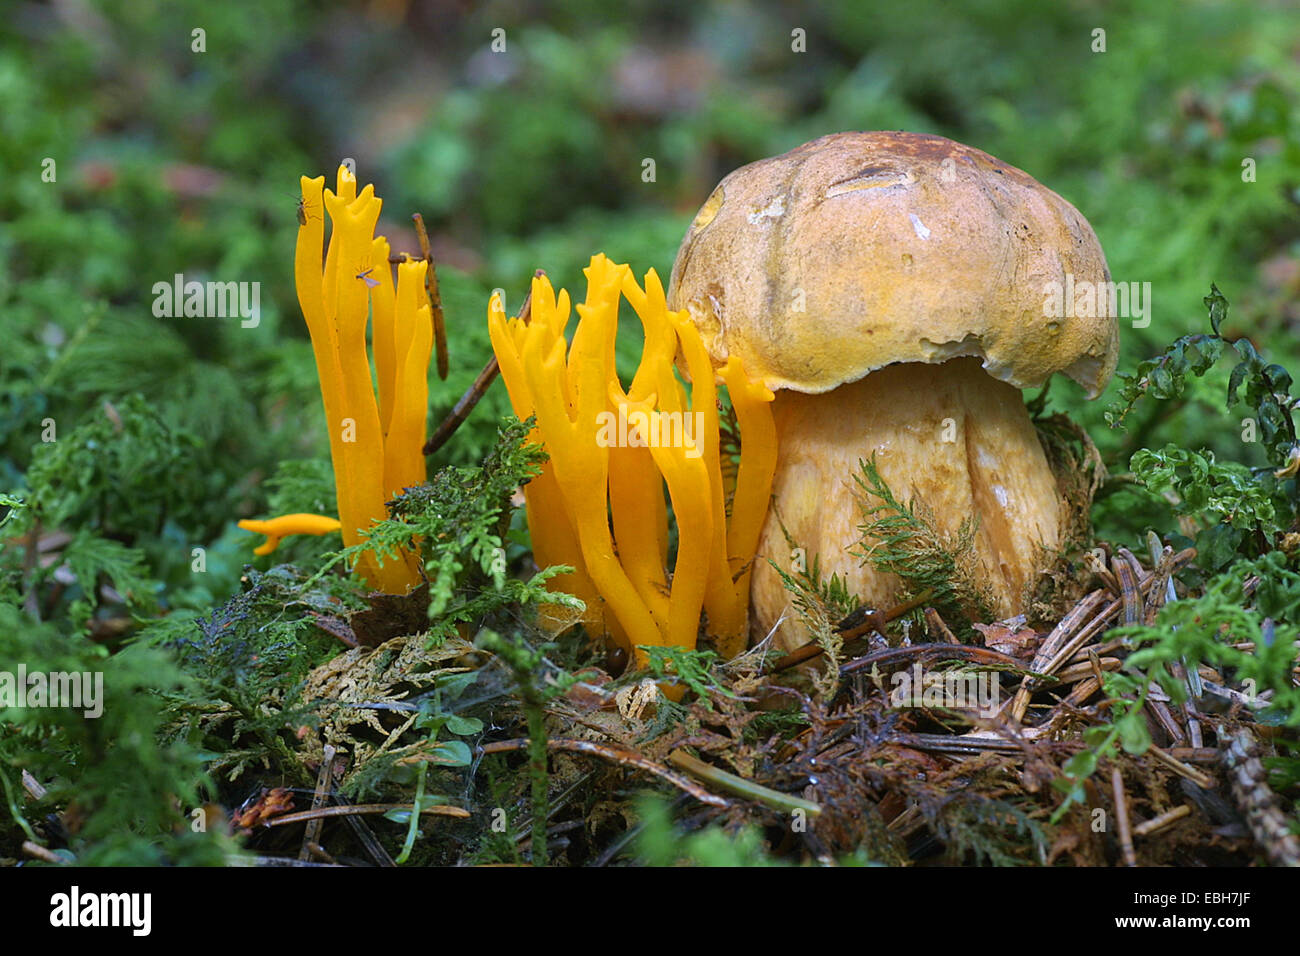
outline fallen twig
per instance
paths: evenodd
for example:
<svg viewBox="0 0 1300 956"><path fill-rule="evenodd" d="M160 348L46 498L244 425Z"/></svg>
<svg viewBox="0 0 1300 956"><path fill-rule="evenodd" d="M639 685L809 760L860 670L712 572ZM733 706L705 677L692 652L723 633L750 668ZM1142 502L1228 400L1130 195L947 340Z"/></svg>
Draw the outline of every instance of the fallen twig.
<svg viewBox="0 0 1300 956"><path fill-rule="evenodd" d="M23 841L21 848L23 852L29 856L47 863L62 865L66 862L54 853L46 848L32 841Z"/></svg>
<svg viewBox="0 0 1300 956"><path fill-rule="evenodd" d="M765 805L784 812L804 811L812 817L821 814L821 806L817 803L765 787L717 768L678 748L670 754L668 759L671 764L733 795Z"/></svg>
<svg viewBox="0 0 1300 956"><path fill-rule="evenodd" d="M1132 832L1134 836L1147 836L1165 828L1180 819L1192 813L1190 805L1182 804L1134 827Z"/></svg>
<svg viewBox="0 0 1300 956"><path fill-rule="evenodd" d="M1203 789L1212 789L1215 784L1214 778L1191 767L1173 756L1161 748L1153 745L1149 748L1149 752L1158 760L1179 775L1187 779Z"/></svg>
<svg viewBox="0 0 1300 956"><path fill-rule="evenodd" d="M1127 804L1122 776L1119 767L1113 767L1112 772L1112 790L1117 822L1118 836L1126 867L1137 867L1136 853L1133 845Z"/></svg>
<svg viewBox="0 0 1300 956"><path fill-rule="evenodd" d="M841 678L864 671L869 672L877 668L884 670L917 662L932 663L954 660L1000 666L1018 671L1025 670L1024 662L1013 657L987 648L942 643L938 644L921 644L904 647L889 648L862 656L846 663L840 667Z"/></svg>
<svg viewBox="0 0 1300 956"><path fill-rule="evenodd" d="M426 296L431 312L431 319L433 328L437 370L440 379L445 380L449 371L449 360L444 313L442 307L436 269L426 228L421 213L412 214L422 255L427 264L425 276L425 286Z"/></svg>
<svg viewBox="0 0 1300 956"><path fill-rule="evenodd" d="M323 758L320 765L311 808L314 811L323 807L332 780L334 759L337 750L330 744L325 744L323 750ZM312 845L318 845L323 819L318 816L310 818L304 831L303 842L297 859L305 861L312 857Z"/></svg>
<svg viewBox="0 0 1300 956"><path fill-rule="evenodd" d="M581 753L600 757L624 766L645 771L661 778L708 805L718 807L729 807L728 801L700 787L687 778L633 751L589 741L564 738L548 738L547 743L549 749ZM526 749L529 745L528 738L517 738L483 745L478 750L483 755Z"/></svg>
<svg viewBox="0 0 1300 956"><path fill-rule="evenodd" d="M385 814L392 811L403 811L410 812L414 809L413 804L362 804L342 806L325 807L278 816L264 822L263 826L272 827L324 818L343 817L354 815L370 815ZM421 815L425 814L450 817L460 819L467 819L472 815L464 808L447 805L434 805L421 808Z"/></svg>

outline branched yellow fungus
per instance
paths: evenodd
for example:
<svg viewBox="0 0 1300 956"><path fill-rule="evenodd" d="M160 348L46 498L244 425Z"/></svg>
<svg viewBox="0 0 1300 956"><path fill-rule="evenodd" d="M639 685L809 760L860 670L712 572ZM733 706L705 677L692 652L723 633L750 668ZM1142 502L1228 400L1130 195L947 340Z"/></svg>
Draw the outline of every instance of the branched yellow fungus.
<svg viewBox="0 0 1300 956"><path fill-rule="evenodd" d="M392 279L387 239L373 235L383 202L369 185L358 193L356 178L346 166L338 168L336 193L324 188L324 177L301 177L303 208L326 210L333 225L327 250L324 244L324 216L300 216L295 261L295 285L315 355L336 482L338 520L314 515L289 515L263 522L240 521L241 528L269 535L256 554L269 553L287 534L341 531L345 546L361 543L371 522L387 517L386 502L404 489L426 480L422 450L427 412L427 376L433 333L429 307L422 296L426 261L400 263L396 288ZM409 553L381 564L377 556L365 551L353 571L377 589L400 595L421 582L418 556ZM367 324L371 327L376 395L367 345Z"/></svg>
<svg viewBox="0 0 1300 956"><path fill-rule="evenodd" d="M648 646L694 647L704 609L709 633L724 656L732 656L746 645L748 573L766 510L776 452L770 390L746 377L740 362L728 363L720 374L732 397L745 446L735 490L732 520L727 522L721 467L716 373L687 313L667 310L663 287L652 269L640 286L629 267L597 254L585 271L588 292L570 345L564 341L570 304L565 290L556 295L545 277L533 280L531 323L507 318L496 296L488 304L490 338L516 415L537 417L532 440L541 442L550 456L543 473L525 487L528 522L538 565L568 564L576 571L553 580L553 586L583 598L589 608L582 622L627 650ZM626 298L640 320L645 341L639 366L626 392L613 363L620 297ZM668 572L667 492L676 519L679 541L670 579ZM680 351L692 383L688 392L673 372Z"/></svg>

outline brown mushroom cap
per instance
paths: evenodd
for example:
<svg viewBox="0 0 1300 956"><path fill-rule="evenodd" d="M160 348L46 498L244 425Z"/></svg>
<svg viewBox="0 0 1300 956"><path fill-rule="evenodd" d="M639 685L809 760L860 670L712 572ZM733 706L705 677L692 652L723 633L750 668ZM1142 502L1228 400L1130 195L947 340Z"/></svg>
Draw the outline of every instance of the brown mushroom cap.
<svg viewBox="0 0 1300 956"><path fill-rule="evenodd" d="M726 177L701 208L680 246L670 279L669 307L688 309L716 363L738 353L748 371L772 388L821 394L895 362L941 363L958 356L979 356L987 373L1018 388L1036 387L1063 371L1095 397L1112 377L1118 357L1118 329L1114 316L1050 318L1043 307L1050 283L1108 282L1110 277L1102 250L1090 226L1072 205L1021 171L981 151L941 137L901 132L847 132L821 137L787 153L742 167Z"/></svg>

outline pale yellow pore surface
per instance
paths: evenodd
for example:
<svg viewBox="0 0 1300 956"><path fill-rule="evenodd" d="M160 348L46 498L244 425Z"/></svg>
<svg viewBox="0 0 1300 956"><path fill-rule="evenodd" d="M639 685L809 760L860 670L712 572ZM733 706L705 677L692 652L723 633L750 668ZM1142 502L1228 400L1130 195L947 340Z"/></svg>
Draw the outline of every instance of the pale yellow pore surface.
<svg viewBox="0 0 1300 956"><path fill-rule="evenodd" d="M754 633L761 638L785 617L773 641L787 651L809 639L790 608L789 595L765 558L789 571L795 560L780 524L805 552L806 567L819 555L823 577L839 574L868 607L885 608L900 599L900 582L892 575L881 575L849 551L860 551L861 491L852 480L860 460L874 457L881 475L901 501L919 497L932 509L939 529L955 534L964 518L979 517L975 556L985 570L998 616L1022 611L1022 595L1040 569L1039 547L1056 548L1060 535L1060 501L1055 481L1018 389L989 377L976 358L959 358L937 365L910 363L889 366L835 390L834 396L777 391L773 409L780 440L773 501L760 541L752 583Z"/></svg>

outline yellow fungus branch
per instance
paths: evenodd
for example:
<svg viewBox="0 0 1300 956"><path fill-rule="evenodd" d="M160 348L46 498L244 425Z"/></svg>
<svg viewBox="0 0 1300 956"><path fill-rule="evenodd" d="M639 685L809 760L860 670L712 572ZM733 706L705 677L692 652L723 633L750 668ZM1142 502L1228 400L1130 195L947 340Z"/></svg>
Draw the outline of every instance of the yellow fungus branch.
<svg viewBox="0 0 1300 956"><path fill-rule="evenodd" d="M685 313L669 313L678 335L691 379L691 412L698 432L696 436L708 475L712 513L724 515L725 501L720 461L720 443L715 380L711 362L697 331ZM728 559L725 521L714 523L709 559L709 572L705 603L711 632L718 641L720 653L727 657L733 656L745 645L747 620L747 595L739 594L732 576Z"/></svg>
<svg viewBox="0 0 1300 956"><path fill-rule="evenodd" d="M425 431L428 401L428 382L427 373L433 345L433 332L429 306L424 302L423 285L428 263L419 260L400 263L398 267L394 345L394 408L384 446L385 462L385 493L392 496L422 481L426 478L425 461L421 450Z"/></svg>
<svg viewBox="0 0 1300 956"><path fill-rule="evenodd" d="M710 507L708 472L702 458L694 454L691 447L654 443L649 450L667 484L678 526L679 541L670 594L669 624L666 643L675 646L691 648L695 646L700 622L700 614L708 584L709 559L715 516ZM655 412L661 432L665 427L666 412Z"/></svg>
<svg viewBox="0 0 1300 956"><path fill-rule="evenodd" d="M638 594L662 632L669 630L669 611L668 584L665 572L667 537L667 516L663 487L664 483L648 442L636 425L638 419L648 424L653 411L653 392L646 403L631 403L615 379L608 384L615 418L607 423L607 434L596 438L608 445L610 456L609 485L610 511L618 554ZM622 424L626 422L629 441L625 446L617 441Z"/></svg>
<svg viewBox="0 0 1300 956"><path fill-rule="evenodd" d="M389 446L388 437L394 406L394 394L398 371L398 353L396 345L396 295L390 269L381 265L388 262L391 249L386 238L380 236L373 239L371 261L380 264L369 275L378 284L371 289L372 329L372 344L381 426L387 456Z"/></svg>
<svg viewBox="0 0 1300 956"><path fill-rule="evenodd" d="M735 578L738 594L748 595L752 564L768 508L777 457L777 438L771 404L774 400L774 393L761 383L746 378L740 357L732 354L720 373L729 395L744 440L727 534L727 549L730 571Z"/></svg>
<svg viewBox="0 0 1300 956"><path fill-rule="evenodd" d="M268 540L253 551L255 555L262 555L273 553L284 537L299 534L322 535L340 530L341 526L338 520L324 516L305 513L293 513L266 520L245 519L237 523L240 528L254 533L266 535Z"/></svg>

